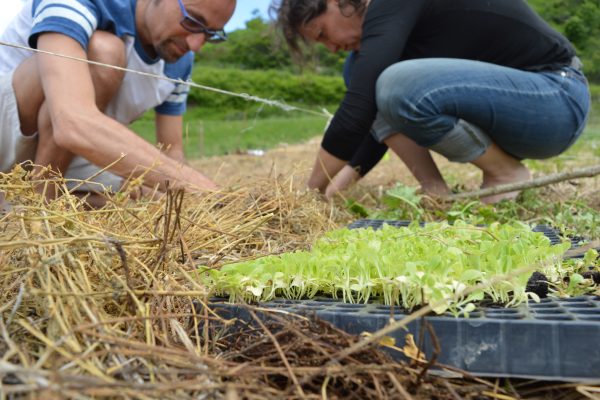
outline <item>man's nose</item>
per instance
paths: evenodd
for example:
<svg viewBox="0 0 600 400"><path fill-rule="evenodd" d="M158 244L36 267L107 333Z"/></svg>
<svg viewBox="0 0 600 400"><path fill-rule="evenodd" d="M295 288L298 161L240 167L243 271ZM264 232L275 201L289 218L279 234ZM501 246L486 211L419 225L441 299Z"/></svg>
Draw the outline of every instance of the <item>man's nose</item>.
<svg viewBox="0 0 600 400"><path fill-rule="evenodd" d="M198 52L201 48L207 41L206 35L203 33L197 33L199 34L194 34L188 35L186 39L189 49L194 52Z"/></svg>

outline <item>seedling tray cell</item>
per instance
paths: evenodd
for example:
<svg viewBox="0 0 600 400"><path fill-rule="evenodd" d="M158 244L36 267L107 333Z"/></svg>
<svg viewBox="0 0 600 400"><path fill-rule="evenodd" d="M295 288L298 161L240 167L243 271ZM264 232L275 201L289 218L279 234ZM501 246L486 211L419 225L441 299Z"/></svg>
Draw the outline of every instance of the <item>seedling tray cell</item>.
<svg viewBox="0 0 600 400"><path fill-rule="evenodd" d="M424 318L431 326L441 348L438 363L457 367L479 377L512 377L548 380L600 382L600 349L597 345L600 334L600 297L585 296L571 299L545 298L539 303L524 304L516 308L485 307L472 312L468 318L449 315L429 316ZM283 310L302 315L315 315L352 334L373 333L387 325L391 318L398 320L408 315L394 308L373 302L368 304L346 304L330 299L322 298L309 300L277 300L258 304L262 308ZM225 299L213 299L211 307L225 317L235 317L247 322L253 322L244 306L227 303ZM408 333L412 334L417 342L420 336L423 320L418 320L408 324L408 330L398 330L390 334L398 347L403 347ZM424 340L420 347L429 358L433 355L433 346L428 330L424 329ZM401 352L389 349L389 353L398 360L405 359Z"/></svg>
<svg viewBox="0 0 600 400"><path fill-rule="evenodd" d="M379 229L385 224L395 227L408 227L412 221L398 220L388 220L366 219L362 219L354 222L347 226L350 229L368 228ZM553 245L561 243L561 238L557 230L547 225L537 225L532 230L536 232L540 232L549 238ZM425 224L420 223L421 226Z"/></svg>

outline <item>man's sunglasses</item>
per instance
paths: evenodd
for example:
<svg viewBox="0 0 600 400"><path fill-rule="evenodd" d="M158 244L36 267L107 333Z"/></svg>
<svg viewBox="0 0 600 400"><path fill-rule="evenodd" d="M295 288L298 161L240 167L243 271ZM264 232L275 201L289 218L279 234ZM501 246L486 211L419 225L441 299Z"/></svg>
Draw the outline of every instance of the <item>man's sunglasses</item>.
<svg viewBox="0 0 600 400"><path fill-rule="evenodd" d="M223 42L227 40L227 36L224 30L214 30L210 29L202 22L189 15L182 2L182 0L178 0L179 4L183 17L180 22L181 26L186 30L192 33L201 33L205 34L207 42L212 43L219 43Z"/></svg>

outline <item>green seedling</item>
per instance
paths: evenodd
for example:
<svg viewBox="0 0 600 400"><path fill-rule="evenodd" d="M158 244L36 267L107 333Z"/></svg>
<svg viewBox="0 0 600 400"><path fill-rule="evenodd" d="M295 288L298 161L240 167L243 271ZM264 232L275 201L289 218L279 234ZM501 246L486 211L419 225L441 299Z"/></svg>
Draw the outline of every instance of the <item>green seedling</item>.
<svg viewBox="0 0 600 400"><path fill-rule="evenodd" d="M218 295L227 295L233 301L264 301L279 297L294 299L309 298L321 294L352 303L362 303L375 299L389 305L394 304L409 310L428 304L435 304L435 313L467 314L473 310L473 304L485 298L511 307L535 297L527 294L526 285L532 271L539 268L550 279L561 280L561 257L571 244L566 242L553 247L543 234L531 231L530 227L522 223L492 224L486 227L478 227L459 220L452 225L445 223L430 223L422 227L415 223L403 229L384 225L381 230L363 229L352 230L342 229L330 232L319 239L309 251L298 251L224 266L219 270L199 269L199 278ZM483 283L485 288L463 295L465 289ZM497 276L512 276L501 281L494 281ZM514 271L526 271L513 276Z"/></svg>

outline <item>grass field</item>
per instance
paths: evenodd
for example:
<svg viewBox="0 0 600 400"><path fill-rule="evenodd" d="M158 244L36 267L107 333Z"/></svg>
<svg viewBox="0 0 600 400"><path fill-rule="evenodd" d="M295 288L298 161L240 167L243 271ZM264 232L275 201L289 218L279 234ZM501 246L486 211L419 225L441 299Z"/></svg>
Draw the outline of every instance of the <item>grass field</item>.
<svg viewBox="0 0 600 400"><path fill-rule="evenodd" d="M283 143L295 144L305 141L322 133L327 122L325 118L296 112L288 113L258 110L254 106L248 111L235 111L227 113L210 112L196 108L191 108L184 118L184 140L187 158L191 159L243 152L252 149L266 150ZM133 124L133 129L148 141L155 143L153 115L150 113L140 120ZM334 110L333 106L327 109Z"/></svg>
<svg viewBox="0 0 600 400"><path fill-rule="evenodd" d="M234 120L230 121L222 120L186 120L185 125L184 140L186 151L186 158L191 159L241 152L251 149L258 149L265 150L282 143L298 143L309 139L323 132L326 123L325 119L317 116L300 116L295 118L277 117L262 119ZM152 120L144 120L136 123L134 129L149 141L154 142L153 133L154 126Z"/></svg>
<svg viewBox="0 0 600 400"><path fill-rule="evenodd" d="M245 110L224 110L204 109L200 107L191 107L185 115L184 138L187 158L191 160L206 157L244 152L250 149L267 150L283 143L292 144L300 143L319 135L323 132L327 121L324 117L314 116L297 112L286 113L280 110L261 108L252 104ZM574 147L575 152L580 148L592 146L595 150L594 154L600 157L600 104L595 102L587 128L584 134ZM152 143L155 143L154 132L153 113L150 112L132 125L133 130ZM326 107L329 112L335 112L336 104ZM572 157L573 151L569 151L565 156ZM320 111L315 107L308 107L315 110Z"/></svg>

